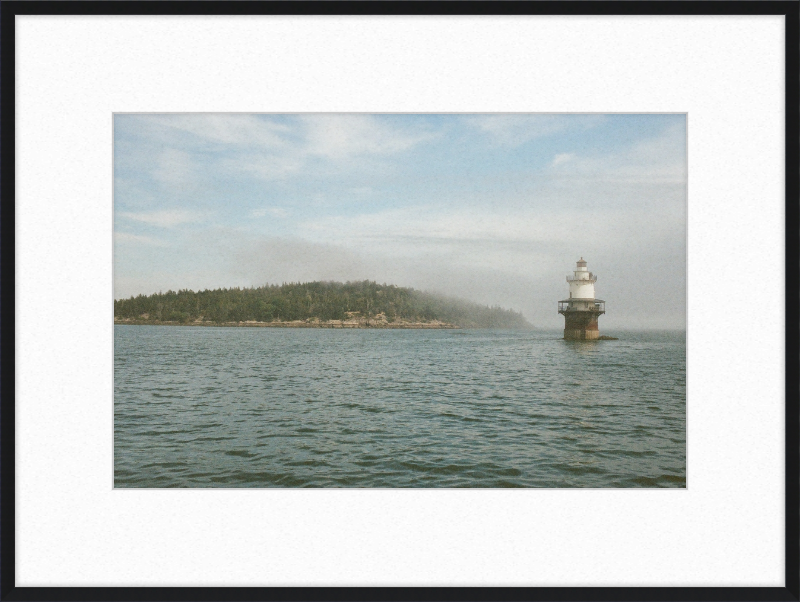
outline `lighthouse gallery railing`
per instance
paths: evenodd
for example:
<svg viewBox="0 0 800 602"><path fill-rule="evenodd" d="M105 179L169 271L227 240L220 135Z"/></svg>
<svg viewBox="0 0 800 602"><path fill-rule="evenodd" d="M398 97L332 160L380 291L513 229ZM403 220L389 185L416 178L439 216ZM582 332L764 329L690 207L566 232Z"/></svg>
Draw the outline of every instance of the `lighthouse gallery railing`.
<svg viewBox="0 0 800 602"><path fill-rule="evenodd" d="M569 311L589 311L593 310L605 313L605 301L598 301L594 302L594 307L584 308L586 307L572 307L573 301L570 300L566 301L558 301L558 312L563 313ZM576 304L584 305L578 300L576 300Z"/></svg>
<svg viewBox="0 0 800 602"><path fill-rule="evenodd" d="M589 272L588 278L583 278L572 276L566 276L566 282L591 282L593 283L597 281L597 276Z"/></svg>

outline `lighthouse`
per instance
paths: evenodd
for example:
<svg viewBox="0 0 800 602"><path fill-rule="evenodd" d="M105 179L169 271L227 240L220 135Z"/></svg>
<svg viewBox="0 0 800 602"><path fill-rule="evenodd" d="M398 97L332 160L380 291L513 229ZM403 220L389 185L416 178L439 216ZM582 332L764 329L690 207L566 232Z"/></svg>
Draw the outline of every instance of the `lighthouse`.
<svg viewBox="0 0 800 602"><path fill-rule="evenodd" d="M595 298L594 286L597 276L588 271L587 262L581 257L572 276L567 276L566 279L569 285L569 298L558 302L558 313L564 315L565 319L564 339L573 340L595 340L599 338L598 317L605 312L605 302Z"/></svg>

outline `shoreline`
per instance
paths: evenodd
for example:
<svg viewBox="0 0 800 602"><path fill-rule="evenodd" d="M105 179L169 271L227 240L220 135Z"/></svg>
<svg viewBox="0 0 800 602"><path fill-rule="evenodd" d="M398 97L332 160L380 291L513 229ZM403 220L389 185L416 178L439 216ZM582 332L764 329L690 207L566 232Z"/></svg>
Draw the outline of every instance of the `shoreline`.
<svg viewBox="0 0 800 602"><path fill-rule="evenodd" d="M222 322L200 321L188 322L145 320L123 319L114 318L114 325L142 325L167 326L232 327L277 328L317 328L340 329L462 329L457 325L438 321L426 322L410 322L400 321L391 323L380 320L370 321L364 320L328 321L324 322L318 321L283 321L263 322L253 321L231 322Z"/></svg>

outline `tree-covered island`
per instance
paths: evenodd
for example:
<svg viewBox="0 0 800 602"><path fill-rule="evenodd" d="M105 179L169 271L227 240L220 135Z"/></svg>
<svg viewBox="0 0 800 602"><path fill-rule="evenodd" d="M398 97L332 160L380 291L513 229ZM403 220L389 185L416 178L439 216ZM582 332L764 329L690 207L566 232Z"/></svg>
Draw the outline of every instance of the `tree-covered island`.
<svg viewBox="0 0 800 602"><path fill-rule="evenodd" d="M289 283L252 288L234 288L198 291L184 290L132 297L114 301L114 319L117 324L151 324L355 328L531 328L521 313L495 306L491 307L407 288L367 281L342 283L330 282Z"/></svg>

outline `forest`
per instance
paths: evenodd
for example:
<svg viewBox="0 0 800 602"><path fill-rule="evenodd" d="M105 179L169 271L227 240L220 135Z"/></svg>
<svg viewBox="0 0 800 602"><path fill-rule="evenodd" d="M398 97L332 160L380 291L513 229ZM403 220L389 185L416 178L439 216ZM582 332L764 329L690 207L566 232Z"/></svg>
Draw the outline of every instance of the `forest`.
<svg viewBox="0 0 800 602"><path fill-rule="evenodd" d="M327 282L288 283L248 288L229 288L199 291L183 290L132 297L114 301L114 319L153 323L163 322L180 323L204 322L223 323L254 321L259 322L281 322L317 320L324 322L335 320L343 321L357 317L369 319L379 317L388 324L399 321L424 323L438 321L464 328L531 328L521 313L495 306L491 307L394 285L378 284L374 281L345 282Z"/></svg>

